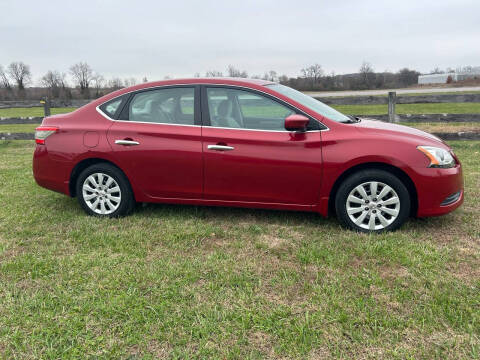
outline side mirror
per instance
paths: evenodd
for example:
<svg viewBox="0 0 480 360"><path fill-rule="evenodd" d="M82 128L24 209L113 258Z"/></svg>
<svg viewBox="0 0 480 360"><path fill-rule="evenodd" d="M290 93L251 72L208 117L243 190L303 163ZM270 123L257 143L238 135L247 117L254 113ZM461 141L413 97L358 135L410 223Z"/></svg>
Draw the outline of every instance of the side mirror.
<svg viewBox="0 0 480 360"><path fill-rule="evenodd" d="M309 118L303 115L297 114L292 114L285 118L285 129L289 131L298 131L302 132L306 131L307 126L309 122Z"/></svg>

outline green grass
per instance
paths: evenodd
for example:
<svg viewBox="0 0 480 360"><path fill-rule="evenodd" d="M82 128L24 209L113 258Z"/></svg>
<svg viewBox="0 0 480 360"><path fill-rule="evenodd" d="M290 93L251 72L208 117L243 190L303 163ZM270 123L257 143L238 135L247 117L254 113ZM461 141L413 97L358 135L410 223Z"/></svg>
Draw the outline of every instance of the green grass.
<svg viewBox="0 0 480 360"><path fill-rule="evenodd" d="M0 133L6 133L11 132L9 133L17 132L32 133L36 130L34 129L40 125L41 124L0 124Z"/></svg>
<svg viewBox="0 0 480 360"><path fill-rule="evenodd" d="M459 114L480 113L480 103L440 103L436 104L396 104L396 114L440 114L444 113ZM362 115L379 115L388 113L388 105L383 105L333 105L334 108L345 114Z"/></svg>
<svg viewBox="0 0 480 360"><path fill-rule="evenodd" d="M44 112L43 107L35 107L31 108L16 108L0 109L0 117L5 117L9 118L14 117L44 117ZM51 115L58 114L67 113L77 109L72 107L65 107L63 108L51 108Z"/></svg>
<svg viewBox="0 0 480 360"><path fill-rule="evenodd" d="M397 104L396 111L399 114L437 114L446 113L457 114L480 113L480 103L440 103L438 104ZM364 115L379 115L388 113L388 106L386 105L337 105L331 106L345 114ZM39 117L43 116L43 108L12 108L10 109L0 109L0 117ZM64 113L72 111L76 108L52 108L52 114ZM250 116L261 116L265 110L260 107L254 111ZM279 117L282 110L279 107Z"/></svg>
<svg viewBox="0 0 480 360"><path fill-rule="evenodd" d="M480 122L438 122L432 123L410 122L401 123L399 124L413 127L424 131L431 132L450 132L471 131L475 131L480 132Z"/></svg>
<svg viewBox="0 0 480 360"><path fill-rule="evenodd" d="M426 358L480 358L480 154L480 142L453 142L453 147L464 164L466 200L460 209L444 217L409 221L401 231L376 236L358 234L341 229L335 219L324 219L313 213L165 205L140 206L132 216L110 220L87 217L74 199L37 187L32 177L31 164L33 145L30 141L0 142L0 358L145 358L250 359L273 358Z"/></svg>

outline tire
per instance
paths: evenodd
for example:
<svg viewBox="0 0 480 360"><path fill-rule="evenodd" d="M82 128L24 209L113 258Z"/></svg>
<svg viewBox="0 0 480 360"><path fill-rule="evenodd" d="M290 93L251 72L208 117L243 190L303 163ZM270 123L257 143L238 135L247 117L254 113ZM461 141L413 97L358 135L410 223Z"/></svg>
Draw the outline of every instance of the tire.
<svg viewBox="0 0 480 360"><path fill-rule="evenodd" d="M335 199L335 208L337 217L343 226L361 232L376 233L396 230L406 221L410 213L411 202L409 193L405 185L394 175L384 170L370 169L357 172L345 179L338 189ZM373 191L377 194L375 196L371 195Z"/></svg>
<svg viewBox="0 0 480 360"><path fill-rule="evenodd" d="M87 214L102 217L116 217L128 215L135 208L135 199L128 180L121 170L110 164L106 163L99 163L91 166L82 171L77 179L76 188L77 197L80 204Z"/></svg>

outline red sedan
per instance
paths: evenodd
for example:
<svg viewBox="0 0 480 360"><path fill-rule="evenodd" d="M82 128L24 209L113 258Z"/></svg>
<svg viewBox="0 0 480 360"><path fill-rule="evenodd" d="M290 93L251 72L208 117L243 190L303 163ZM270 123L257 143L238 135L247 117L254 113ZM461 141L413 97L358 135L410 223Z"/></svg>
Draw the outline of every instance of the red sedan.
<svg viewBox="0 0 480 360"><path fill-rule="evenodd" d="M40 186L75 197L88 214L109 217L124 215L132 211L136 202L149 202L246 207L314 211L326 216L334 212L342 224L357 231L374 232L397 229L410 216L424 217L445 214L460 206L463 201L463 180L460 162L449 146L434 136L408 127L347 116L308 96L286 86L262 80L197 78L147 83L113 92L71 113L46 117L36 132L36 148L33 161L34 178Z"/></svg>

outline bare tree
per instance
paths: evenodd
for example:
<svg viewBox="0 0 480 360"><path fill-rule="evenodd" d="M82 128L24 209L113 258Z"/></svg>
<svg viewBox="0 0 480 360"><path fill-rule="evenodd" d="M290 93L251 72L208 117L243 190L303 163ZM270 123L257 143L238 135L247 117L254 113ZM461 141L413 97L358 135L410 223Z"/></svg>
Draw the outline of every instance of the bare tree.
<svg viewBox="0 0 480 360"><path fill-rule="evenodd" d="M205 76L208 77L222 77L223 75L223 73L219 71L215 70L210 70L206 72Z"/></svg>
<svg viewBox="0 0 480 360"><path fill-rule="evenodd" d="M88 96L88 91L90 84L93 79L94 74L92 68L85 62L80 62L75 64L70 67L70 72L73 77L75 81L77 86L80 87L81 93Z"/></svg>
<svg viewBox="0 0 480 360"><path fill-rule="evenodd" d="M49 70L40 80L41 85L45 87L46 87L48 92L48 96L51 97L57 98L60 94L60 78L61 76L59 72L55 70L53 71Z"/></svg>
<svg viewBox="0 0 480 360"><path fill-rule="evenodd" d="M108 87L115 90L119 89L123 87L123 83L121 79L119 78L113 78L108 81Z"/></svg>
<svg viewBox="0 0 480 360"><path fill-rule="evenodd" d="M306 79L310 81L312 89L316 84L317 84L322 76L323 76L324 72L321 65L317 63L315 64L305 68L301 69L302 76Z"/></svg>
<svg viewBox="0 0 480 360"><path fill-rule="evenodd" d="M284 84L288 84L289 82L289 77L285 74L280 76L279 75L278 81L279 83Z"/></svg>
<svg viewBox="0 0 480 360"><path fill-rule="evenodd" d="M231 77L235 77L246 78L248 77L248 73L245 70L243 71L240 70L235 68L233 65L229 65L227 69L228 76Z"/></svg>
<svg viewBox="0 0 480 360"><path fill-rule="evenodd" d="M369 62L364 61L361 66L359 70L359 72L361 76L362 83L368 88L372 80L374 74L374 70L372 66Z"/></svg>
<svg viewBox="0 0 480 360"><path fill-rule="evenodd" d="M418 83L418 76L421 74L417 72L418 71L407 69L409 68L402 68L398 73L398 80L402 86L407 86Z"/></svg>
<svg viewBox="0 0 480 360"><path fill-rule="evenodd" d="M56 98L60 96L60 90L65 87L65 74L61 74L60 72L56 71L48 71L40 80L42 85L48 89L49 96Z"/></svg>
<svg viewBox="0 0 480 360"><path fill-rule="evenodd" d="M148 81L147 77L145 76L142 80L143 83L147 83Z"/></svg>
<svg viewBox="0 0 480 360"><path fill-rule="evenodd" d="M100 96L101 96L101 94L100 89L104 86L105 82L105 80L103 76L101 74L95 73L92 78L93 83L95 88L95 96L96 98Z"/></svg>
<svg viewBox="0 0 480 360"><path fill-rule="evenodd" d="M9 90L11 90L11 85L6 73L5 73L3 68L0 64L0 87L3 87Z"/></svg>
<svg viewBox="0 0 480 360"><path fill-rule="evenodd" d="M31 81L31 76L30 67L22 62L12 62L8 67L8 73L10 76L16 83L19 90L24 90L26 85Z"/></svg>
<svg viewBox="0 0 480 360"><path fill-rule="evenodd" d="M277 71L271 70L270 71L265 73L263 79L266 80L274 82L277 82L278 80L278 76L276 72Z"/></svg>
<svg viewBox="0 0 480 360"><path fill-rule="evenodd" d="M201 76L199 72L196 72L194 75L195 78L200 78Z"/></svg>
<svg viewBox="0 0 480 360"><path fill-rule="evenodd" d="M125 87L133 86L137 84L137 80L133 77L129 77L131 78L126 78L124 79L124 83Z"/></svg>

